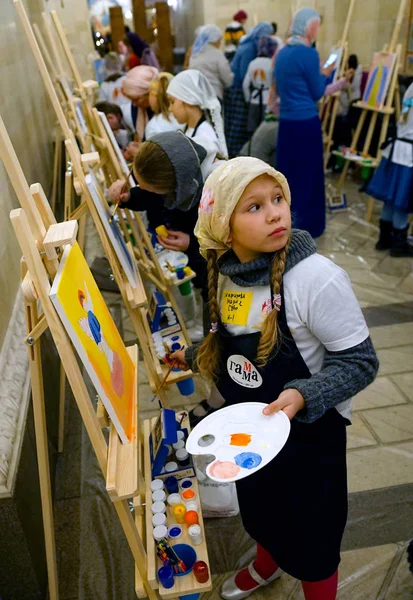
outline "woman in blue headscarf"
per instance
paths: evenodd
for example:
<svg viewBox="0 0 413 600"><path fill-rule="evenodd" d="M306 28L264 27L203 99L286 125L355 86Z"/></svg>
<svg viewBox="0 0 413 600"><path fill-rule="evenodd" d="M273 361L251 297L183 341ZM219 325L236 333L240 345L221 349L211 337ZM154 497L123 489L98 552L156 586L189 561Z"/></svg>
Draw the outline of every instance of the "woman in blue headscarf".
<svg viewBox="0 0 413 600"><path fill-rule="evenodd" d="M324 94L328 78L335 67L335 63L324 69L320 69L320 59L317 51L313 46L320 27L320 17L317 11L312 8L301 8L294 16L291 28L291 35L286 45L277 55L275 62L275 82L280 101L280 114L277 147L277 167L286 177L291 189L292 202L291 206L295 227L306 230L314 237L318 237L324 232L326 220L325 215L325 200L322 133L317 103Z"/></svg>
<svg viewBox="0 0 413 600"><path fill-rule="evenodd" d="M228 150L230 158L236 156L249 137L247 129L248 107L245 101L242 86L250 62L256 58L258 54L259 42L261 37L272 35L273 31L273 26L268 22L262 22L252 29L250 33L242 38L231 65L232 72L234 73L234 78L233 85L225 92L225 130Z"/></svg>

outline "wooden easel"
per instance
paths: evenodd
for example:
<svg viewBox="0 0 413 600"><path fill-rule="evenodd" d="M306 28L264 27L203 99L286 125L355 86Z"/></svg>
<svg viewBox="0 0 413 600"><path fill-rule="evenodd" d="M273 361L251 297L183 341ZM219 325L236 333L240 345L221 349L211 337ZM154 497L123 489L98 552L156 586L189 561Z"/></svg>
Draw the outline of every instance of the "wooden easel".
<svg viewBox="0 0 413 600"><path fill-rule="evenodd" d="M339 105L340 91L325 98L322 104L323 118L322 126L324 146L324 168L326 169L330 153L330 149L333 141L333 134ZM344 27L342 36L336 47L342 48L341 61L340 65L337 65L338 73L338 78L342 78L345 74L348 57L348 34L351 20L356 0L350 0L350 2Z"/></svg>
<svg viewBox="0 0 413 600"><path fill-rule="evenodd" d="M345 163L338 185L339 190L342 190L347 174L349 168L350 162L355 162L361 166L365 166L373 168L377 167L381 158L381 146L386 137L391 114L396 114L396 119L400 118L400 102L398 82L398 73L401 62L401 45L397 44L404 15L407 0L401 0L399 7L398 13L390 43L383 48L383 52L396 53L396 58L385 103L383 108L379 109L369 106L362 101L355 103L355 106L361 109L361 112L357 127L355 131L349 152L355 154L357 149L357 144L368 114L372 114L362 152L361 153L365 160L360 161L358 157L352 157L345 155L338 151L333 152L338 156L344 157ZM368 158L373 135L379 113L383 116L378 144L378 148L376 156ZM370 197L365 217L367 221L371 221L372 215L374 208L374 200Z"/></svg>
<svg viewBox="0 0 413 600"><path fill-rule="evenodd" d="M158 567L152 531L151 491L150 486L152 478L149 440L151 429L151 421L143 421L144 435L141 437L138 415L138 355L136 346L127 350L135 366L133 438L129 444L122 444L100 401L95 411L69 338L54 308L49 296L53 271L57 271L56 258L49 264L47 258L42 259L29 222L23 209L18 209L11 212L11 220L24 256L24 265L22 286L25 302L27 325L27 343L29 353L35 421L35 427L46 551L48 560L49 596L51 600L59 600L55 545L53 514L48 455L46 419L41 361L40 336L49 328L66 373L87 432L106 482L106 489L117 513L135 561L135 589L138 597L156 600L160 597L167 599L208 591L212 588L211 579L205 584L198 584L192 574L176 581L173 589L166 590L159 585L156 576ZM62 256L62 245L75 242L77 223L72 221L59 224L53 223L48 229L42 245L43 255L54 254ZM205 539L197 549L197 556L209 564ZM46 221L48 211L46 198L43 193L38 203ZM134 498L135 521L130 512L129 501ZM109 426L110 430L108 444L101 430ZM39 318L37 310L39 300L44 314ZM200 525L205 536L202 515L199 510ZM147 547L143 541L145 536ZM194 484L197 491L196 479Z"/></svg>

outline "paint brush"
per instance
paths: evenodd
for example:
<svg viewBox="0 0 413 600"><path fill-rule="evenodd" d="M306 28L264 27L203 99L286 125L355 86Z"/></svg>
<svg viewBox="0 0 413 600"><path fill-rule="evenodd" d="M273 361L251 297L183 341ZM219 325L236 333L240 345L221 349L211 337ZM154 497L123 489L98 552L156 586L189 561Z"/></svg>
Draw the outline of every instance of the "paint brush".
<svg viewBox="0 0 413 600"><path fill-rule="evenodd" d="M127 192L129 184L129 179L132 173L133 169L133 163L130 169L126 179L121 189L120 195ZM109 217L109 222L112 222L116 212L118 208L121 201L120 199L115 205L115 206L110 218Z"/></svg>
<svg viewBox="0 0 413 600"><path fill-rule="evenodd" d="M153 398L152 397L152 402L156 399L158 395L164 386L173 368L175 367L176 361L172 361L161 383L157 389L155 394Z"/></svg>

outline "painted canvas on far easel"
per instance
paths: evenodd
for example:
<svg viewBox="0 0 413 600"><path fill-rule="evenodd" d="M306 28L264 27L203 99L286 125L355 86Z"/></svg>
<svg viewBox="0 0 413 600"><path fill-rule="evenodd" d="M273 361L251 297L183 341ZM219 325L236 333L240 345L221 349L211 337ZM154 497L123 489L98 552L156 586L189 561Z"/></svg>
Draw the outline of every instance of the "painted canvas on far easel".
<svg viewBox="0 0 413 600"><path fill-rule="evenodd" d="M135 367L127 351L110 313L87 264L79 245L75 242L74 246L66 245L50 294L51 299L61 320L85 368L123 443L128 443L132 436L132 408L133 404Z"/></svg>
<svg viewBox="0 0 413 600"><path fill-rule="evenodd" d="M385 101L396 59L396 53L379 52L374 54L365 90L363 95L362 102L373 108L379 109L383 108Z"/></svg>
<svg viewBox="0 0 413 600"><path fill-rule="evenodd" d="M107 203L101 191L100 186L92 170L86 176L86 182L92 198L109 239L122 267L129 282L132 288L138 287L138 280L133 261L120 231L117 221L111 219L111 212Z"/></svg>

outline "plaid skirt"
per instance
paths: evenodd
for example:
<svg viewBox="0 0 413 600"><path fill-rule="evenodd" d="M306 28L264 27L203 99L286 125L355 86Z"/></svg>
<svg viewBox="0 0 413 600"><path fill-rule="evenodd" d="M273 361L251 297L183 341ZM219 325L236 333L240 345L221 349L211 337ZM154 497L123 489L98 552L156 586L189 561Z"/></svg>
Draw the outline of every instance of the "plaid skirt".
<svg viewBox="0 0 413 600"><path fill-rule="evenodd" d="M225 133L228 151L230 158L236 157L243 146L249 140L249 135L247 130L248 110L248 106L245 101L242 88L233 86L225 91L224 99Z"/></svg>

